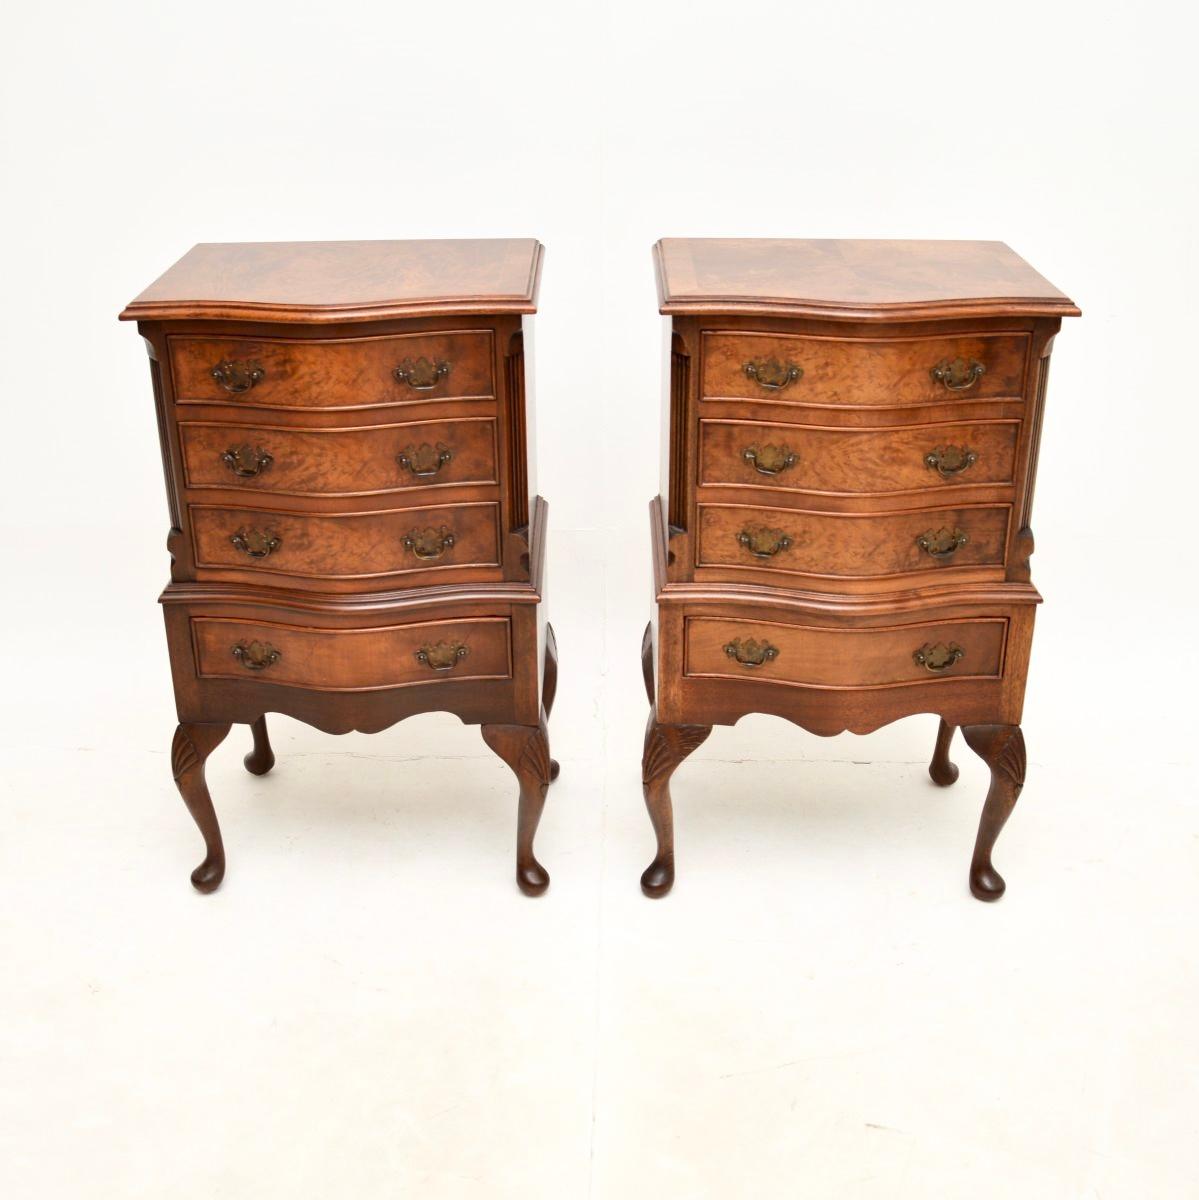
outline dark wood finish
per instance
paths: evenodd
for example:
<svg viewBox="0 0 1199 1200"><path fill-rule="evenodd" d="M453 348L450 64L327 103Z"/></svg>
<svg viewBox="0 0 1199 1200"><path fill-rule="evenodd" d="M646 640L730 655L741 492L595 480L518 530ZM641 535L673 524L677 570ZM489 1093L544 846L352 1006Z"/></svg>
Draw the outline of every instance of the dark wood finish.
<svg viewBox="0 0 1199 1200"><path fill-rule="evenodd" d="M681 762L703 743L711 733L711 725L666 725L658 721L656 711L651 708L645 736L642 764L643 794L657 842L655 858L641 876L641 888L648 897L658 898L669 892L674 883L675 863L672 804L669 786L670 778Z"/></svg>
<svg viewBox="0 0 1199 1200"><path fill-rule="evenodd" d="M244 757L244 765L250 773L260 776L267 774L274 767L276 759L270 743L265 715L250 723L253 740L253 750Z"/></svg>
<svg viewBox="0 0 1199 1200"><path fill-rule="evenodd" d="M331 733L378 731L419 712L447 711L493 732L484 735L519 776L518 878L525 891L544 890L548 877L532 855L532 839L553 765L542 715L553 707L557 647L540 611L544 581L546 504L529 491L523 316L534 311L542 248L533 241L267 244L198 247L127 308L149 348L170 515L171 580L162 598L179 723L172 755L179 788L205 838L208 854L192 879L202 891L216 888L224 874L224 851L203 771L204 761L234 723L250 724L254 745L244 764L257 775L274 765L264 714L278 711Z"/></svg>
<svg viewBox="0 0 1199 1200"><path fill-rule="evenodd" d="M177 728L172 742L171 755L172 773L179 791L204 839L206 850L205 858L191 874L191 882L198 891L205 893L212 892L220 885L225 873L225 854L220 829L205 778L205 762L214 749L224 740L232 726L229 722L217 723L181 723Z"/></svg>
<svg viewBox="0 0 1199 1200"><path fill-rule="evenodd" d="M480 727L484 741L512 769L519 783L519 799L516 880L521 891L530 896L540 896L549 886L549 874L536 858L533 849L534 838L543 810L552 770L545 719L536 726L485 724Z"/></svg>
<svg viewBox="0 0 1199 1200"><path fill-rule="evenodd" d="M929 773L934 783L941 787L951 786L959 778L959 769L949 758L950 749L955 729L942 718L939 722L938 732L932 759L929 766Z"/></svg>
<svg viewBox="0 0 1199 1200"><path fill-rule="evenodd" d="M558 655L556 637L552 625L547 623L542 686L542 707L547 722L551 715L557 689L558 667ZM551 757L550 763L549 780L553 783L560 775L560 763Z"/></svg>
<svg viewBox="0 0 1199 1200"><path fill-rule="evenodd" d="M985 802L970 868L969 880L972 893L980 900L989 901L999 899L1006 887L1005 881L992 865L991 856L994 844L1012 812L1024 784L1026 769L1026 754L1022 731L1019 725L969 725L962 728L964 740L987 764L991 773L991 781Z"/></svg>
<svg viewBox="0 0 1199 1200"><path fill-rule="evenodd" d="M1001 243L839 242L692 240L661 242L655 250L662 312L668 315L662 496L650 506L656 611L643 643L643 671L652 709L642 778L660 852L642 885L648 895L662 895L674 877L668 779L675 766L717 724L733 724L751 711L781 716L816 734L864 733L916 712L941 718L929 775L943 787L958 778L948 750L957 726L993 769L970 878L974 895L993 900L1004 887L990 860L991 848L1024 780L1020 725L1038 594L1030 580L1030 517L1050 350L1062 317L1079 313L1073 304Z"/></svg>

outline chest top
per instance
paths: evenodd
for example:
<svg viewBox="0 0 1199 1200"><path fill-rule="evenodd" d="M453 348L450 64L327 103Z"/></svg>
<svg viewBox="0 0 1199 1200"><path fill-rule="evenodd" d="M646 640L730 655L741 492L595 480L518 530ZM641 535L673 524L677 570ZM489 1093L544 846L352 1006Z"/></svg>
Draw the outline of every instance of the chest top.
<svg viewBox="0 0 1199 1200"><path fill-rule="evenodd" d="M197 244L119 314L125 320L220 319L304 323L338 322L477 313L534 313L543 247L534 239L466 239L458 240L225 243Z"/></svg>
<svg viewBox="0 0 1199 1200"><path fill-rule="evenodd" d="M903 320L968 316L1080 316L1075 304L1002 242L967 241L736 239L662 239L654 248L661 313L736 313L866 320Z"/></svg>

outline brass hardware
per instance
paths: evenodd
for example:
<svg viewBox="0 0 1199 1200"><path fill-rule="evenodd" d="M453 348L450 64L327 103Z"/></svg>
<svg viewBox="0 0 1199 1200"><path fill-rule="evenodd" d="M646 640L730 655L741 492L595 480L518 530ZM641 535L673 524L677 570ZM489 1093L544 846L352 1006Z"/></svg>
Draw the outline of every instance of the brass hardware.
<svg viewBox="0 0 1199 1200"><path fill-rule="evenodd" d="M937 673L946 671L964 656L965 651L956 643L951 642L947 645L941 642L934 645L926 644L913 653L913 657L916 663L923 666L931 672Z"/></svg>
<svg viewBox="0 0 1199 1200"><path fill-rule="evenodd" d="M943 479L963 473L977 461L979 455L969 448L950 445L937 447L923 458L928 468L937 470Z"/></svg>
<svg viewBox="0 0 1199 1200"><path fill-rule="evenodd" d="M272 532L263 532L253 528L247 529L243 527L236 533L230 536L230 540L233 545L251 558L260 559L266 558L281 545L281 538Z"/></svg>
<svg viewBox="0 0 1199 1200"><path fill-rule="evenodd" d="M432 361L423 356L416 360L406 359L398 366L393 369L393 375L397 382L406 383L414 390L432 390L441 380L449 375L452 364L447 361Z"/></svg>
<svg viewBox="0 0 1199 1200"><path fill-rule="evenodd" d="M422 530L414 529L404 536L402 543L405 548L411 550L415 556L423 560L430 560L440 558L444 552L455 544L455 534L443 525L435 529L429 526Z"/></svg>
<svg viewBox="0 0 1199 1200"><path fill-rule="evenodd" d="M751 638L744 641L738 637L724 646L725 654L747 668L757 668L778 657L780 652L777 648L764 640L760 642Z"/></svg>
<svg viewBox="0 0 1199 1200"><path fill-rule="evenodd" d="M754 556L760 558L769 558L793 545L791 537L781 530L762 527L748 527L737 534L737 541Z"/></svg>
<svg viewBox="0 0 1199 1200"><path fill-rule="evenodd" d="M257 476L274 462L273 456L263 448L244 443L229 449L221 456L221 460L235 476L246 478Z"/></svg>
<svg viewBox="0 0 1199 1200"><path fill-rule="evenodd" d="M770 476L777 475L795 465L800 457L785 446L777 446L772 444L760 445L755 444L743 449L742 458L753 466L758 473Z"/></svg>
<svg viewBox="0 0 1199 1200"><path fill-rule="evenodd" d="M265 377L265 371L258 361L238 360L223 360L211 369L211 375L228 393L238 394L248 391Z"/></svg>
<svg viewBox="0 0 1199 1200"><path fill-rule="evenodd" d="M421 646L414 654L417 661L426 665L435 672L449 672L468 654L468 647L462 642L443 642Z"/></svg>
<svg viewBox="0 0 1199 1200"><path fill-rule="evenodd" d="M943 360L931 369L930 374L934 380L940 382L949 390L962 391L972 387L985 372L985 366L979 362L959 357L951 360Z"/></svg>
<svg viewBox="0 0 1199 1200"><path fill-rule="evenodd" d="M804 369L793 363L784 363L773 357L769 359L752 360L742 365L745 375L756 382L765 389L781 391L802 377Z"/></svg>
<svg viewBox="0 0 1199 1200"><path fill-rule="evenodd" d="M248 643L242 640L232 647L232 655L248 670L263 670L277 663L282 656L280 651L268 643L255 640Z"/></svg>
<svg viewBox="0 0 1199 1200"><path fill-rule="evenodd" d="M947 559L968 542L968 535L961 530L944 527L938 530L929 530L916 538L916 544L935 559Z"/></svg>
<svg viewBox="0 0 1199 1200"><path fill-rule="evenodd" d="M410 445L397 454L397 460L400 465L410 470L416 478L426 478L436 476L442 466L452 460L453 452L441 442L434 447L428 443L422 443L418 446Z"/></svg>

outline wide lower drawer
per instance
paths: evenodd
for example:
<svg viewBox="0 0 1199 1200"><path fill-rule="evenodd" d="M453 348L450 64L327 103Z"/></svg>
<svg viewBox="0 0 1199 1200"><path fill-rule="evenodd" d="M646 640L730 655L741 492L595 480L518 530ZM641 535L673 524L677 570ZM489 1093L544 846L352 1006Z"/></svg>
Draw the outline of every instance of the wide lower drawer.
<svg viewBox="0 0 1199 1200"><path fill-rule="evenodd" d="M749 332L713 332L705 333L702 340L702 393L705 398L739 398L792 404L891 407L1022 396L1029 341L1027 334L976 334L920 338L864 339Z"/></svg>
<svg viewBox="0 0 1199 1200"><path fill-rule="evenodd" d="M475 618L349 629L316 628L273 622L197 616L189 619L198 678L230 678L297 686L320 691L360 691L412 686L448 680L509 679L512 674L510 621L505 618Z"/></svg>
<svg viewBox="0 0 1199 1200"><path fill-rule="evenodd" d="M168 338L176 403L181 404L235 402L251 407L284 409L359 408L435 399L496 395L493 374L493 336L491 330L467 330L335 339Z"/></svg>
<svg viewBox="0 0 1199 1200"><path fill-rule="evenodd" d="M935 490L958 484L1011 484L1013 477L1020 423L1016 420L916 424L881 428L844 428L703 418L700 423L699 478L700 485L756 487L788 492L840 495L875 495L911 491Z"/></svg>
<svg viewBox="0 0 1199 1200"><path fill-rule="evenodd" d="M780 575L867 580L960 567L1001 567L1004 563L1010 512L1009 505L981 505L878 514L844 514L738 505L700 504L696 567L741 568Z"/></svg>
<svg viewBox="0 0 1199 1200"><path fill-rule="evenodd" d="M495 417L472 417L360 427L313 430L255 424L180 421L179 426L186 485L190 488L221 488L299 496L353 496L449 485L494 484L498 482L496 424Z"/></svg>
<svg viewBox="0 0 1199 1200"><path fill-rule="evenodd" d="M923 622L872 628L832 628L718 617L694 616L685 620L684 674L689 677L715 677L818 688L851 689L907 685L943 679L997 678L1002 675L1008 619L986 618Z"/></svg>
<svg viewBox="0 0 1199 1200"><path fill-rule="evenodd" d="M318 514L204 505L188 506L197 568L247 569L258 573L322 579L352 579L417 572L442 572L468 567L499 567L499 506L493 502L463 504L352 514Z"/></svg>

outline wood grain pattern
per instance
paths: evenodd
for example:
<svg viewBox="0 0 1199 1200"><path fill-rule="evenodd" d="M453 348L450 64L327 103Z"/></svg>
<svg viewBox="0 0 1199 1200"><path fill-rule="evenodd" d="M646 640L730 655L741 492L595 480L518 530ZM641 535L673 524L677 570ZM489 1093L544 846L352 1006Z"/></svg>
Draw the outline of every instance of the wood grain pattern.
<svg viewBox="0 0 1199 1200"><path fill-rule="evenodd" d="M938 492L950 488L1013 483L1019 420L943 422L869 428L846 428L770 422L700 419L699 484L764 489L777 493L840 495L883 495L910 492ZM977 459L958 475L945 477L927 465L925 456L948 444L972 450ZM774 474L765 474L745 452L766 447L786 449L798 460Z"/></svg>
<svg viewBox="0 0 1199 1200"><path fill-rule="evenodd" d="M927 622L863 629L831 628L729 618L696 616L685 620L684 674L693 678L733 678L761 685L776 684L823 688L860 689L946 682L964 678L999 678L1002 670L1007 621L1002 618ZM927 644L960 645L964 656L941 673L933 673L914 660L914 653ZM744 666L724 649L737 640L770 644L778 656L755 666Z"/></svg>
<svg viewBox="0 0 1199 1200"><path fill-rule="evenodd" d="M178 422L186 487L293 496L360 496L499 483L496 417L486 416L353 427L298 428L252 422ZM237 476L225 462L226 452L243 444L262 449L271 456L271 464L254 476ZM451 458L435 466L433 475L420 476L399 461L399 454L408 453L410 462L421 447L446 449Z"/></svg>
<svg viewBox="0 0 1199 1200"><path fill-rule="evenodd" d="M702 393L706 398L741 398L786 405L887 407L969 403L1022 396L1030 342L1025 334L975 334L946 337L860 339L765 332L715 332L703 335ZM955 392L933 378L930 372L943 361L959 358L982 364L986 371L965 389ZM774 360L799 367L803 375L780 390L771 390L745 372L745 364Z"/></svg>
<svg viewBox="0 0 1199 1200"><path fill-rule="evenodd" d="M701 731L757 712L781 717L821 736L870 731L918 712L935 714L941 722L929 774L942 786L957 778L948 747L958 726L993 769L970 877L973 894L991 900L1003 890L989 851L1023 781L1021 720L1038 594L1030 578L1032 504L1050 351L1063 316L1079 314L1073 303L1000 243L854 242L716 239L660 242L655 251L665 336L662 497L650 506L656 612L643 642L643 674L652 707L645 762L668 767L687 751L670 752L682 729ZM675 879L670 794L659 784L645 793L660 852L642 884L648 895L662 894ZM929 555L943 541L951 556Z"/></svg>
<svg viewBox="0 0 1199 1200"><path fill-rule="evenodd" d="M982 241L729 239L668 239L659 241L654 250L660 312L672 314L699 312L769 312L799 317L836 315L849 319L899 319L932 318L965 313L977 315L1034 314L1060 317L1081 315L1074 303L1003 243Z"/></svg>
<svg viewBox="0 0 1199 1200"><path fill-rule="evenodd" d="M841 514L741 505L700 504L698 510L697 569L716 568L754 573L767 580L803 576L810 587L823 587L829 579L842 588L850 581L883 583L901 575L948 574L966 567L1003 567L1011 507L1006 505L969 506L874 514ZM961 529L970 539L949 558L937 559L919 547L916 540L928 530ZM767 559L756 558L738 539L743 530L774 529L789 537L791 544Z"/></svg>
<svg viewBox="0 0 1199 1200"><path fill-rule="evenodd" d="M543 248L534 239L447 239L443 240L237 243L203 243L195 246L124 309L122 320L236 319L310 323L358 321L452 313L529 313L534 311Z"/></svg>
<svg viewBox="0 0 1199 1200"><path fill-rule="evenodd" d="M288 576L298 580L365 580L401 575L428 577L467 569L488 570L498 579L499 551L498 505L491 503L466 503L374 512L323 514L290 512L276 509L189 505L197 568L247 571L256 576ZM421 559L403 543L409 531L443 528L453 534L454 542L435 559ZM236 547L230 539L243 529L276 535L280 545L265 558L252 558Z"/></svg>
<svg viewBox="0 0 1199 1200"><path fill-rule="evenodd" d="M192 617L191 624L197 677L245 680L250 673L276 685L300 686L319 691L361 691L511 677L511 623L505 618L477 618L334 630L271 622ZM232 655L233 646L256 641L268 643L279 651L279 661L259 672L250 672ZM423 647L441 643L465 645L467 654L446 671L438 671L415 657Z"/></svg>
<svg viewBox="0 0 1199 1200"><path fill-rule="evenodd" d="M243 409L303 410L308 409L354 409L466 397L495 397L493 333L487 330L462 330L323 340L243 337L206 338L175 336L168 338L176 404L231 404ZM226 361L257 365L263 377L243 392L231 393L212 375L213 369ZM449 365L448 373L424 390L394 377L394 368L421 360Z"/></svg>

